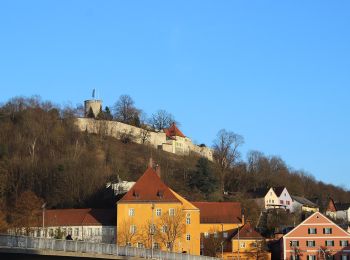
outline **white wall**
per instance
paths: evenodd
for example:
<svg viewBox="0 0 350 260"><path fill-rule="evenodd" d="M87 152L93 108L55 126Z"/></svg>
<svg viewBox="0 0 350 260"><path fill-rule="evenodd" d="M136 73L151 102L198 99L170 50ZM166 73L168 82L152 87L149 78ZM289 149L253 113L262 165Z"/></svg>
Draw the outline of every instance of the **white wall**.
<svg viewBox="0 0 350 260"><path fill-rule="evenodd" d="M120 139L123 134L129 134L134 137L134 142L141 144L143 139L141 137L144 130L140 128L119 122L115 121L100 120L96 120L91 118L76 118L76 124L80 131L86 131L90 133L112 136L113 137ZM148 133L149 137L147 143L158 149L159 148L167 152L183 155L188 155L192 152L196 153L212 161L213 159L213 152L211 148L207 147L200 147L192 143L191 139L187 137L176 137L176 140L167 140L165 132L155 132L149 131Z"/></svg>
<svg viewBox="0 0 350 260"><path fill-rule="evenodd" d="M43 237L49 238L54 237L56 233L60 229L63 234L63 240L70 233L74 241L75 240L79 240L95 242L110 243L114 243L116 240L116 233L115 235L116 227L114 226L106 226L97 225L93 226L49 226L44 228L44 233L42 227L36 227L32 228L31 235L35 237Z"/></svg>

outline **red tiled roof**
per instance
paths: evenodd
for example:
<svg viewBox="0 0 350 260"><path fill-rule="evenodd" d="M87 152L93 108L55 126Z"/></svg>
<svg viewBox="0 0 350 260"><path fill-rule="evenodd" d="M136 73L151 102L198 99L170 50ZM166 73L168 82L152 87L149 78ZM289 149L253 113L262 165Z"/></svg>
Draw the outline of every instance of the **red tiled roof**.
<svg viewBox="0 0 350 260"><path fill-rule="evenodd" d="M165 129L164 130L165 133L167 137L171 138L175 136L184 137L186 136L178 129L178 128L174 122L169 128Z"/></svg>
<svg viewBox="0 0 350 260"><path fill-rule="evenodd" d="M238 235L239 236L239 239L263 239L263 237L257 232L254 229L251 225L250 222L247 222L244 226L239 229L239 234L238 234L238 230L235 231L232 237L232 239L238 239Z"/></svg>
<svg viewBox="0 0 350 260"><path fill-rule="evenodd" d="M238 202L191 202L194 206L200 209L200 222L203 223L241 223L241 204Z"/></svg>
<svg viewBox="0 0 350 260"><path fill-rule="evenodd" d="M93 225L116 226L116 211L113 209L94 209L88 208L86 209L53 209L45 210L45 214L44 218L45 226L86 226ZM39 223L42 223L42 217L40 217Z"/></svg>
<svg viewBox="0 0 350 260"><path fill-rule="evenodd" d="M123 202L180 202L167 186L165 185L155 171L150 167L148 167L144 174L140 177L131 189L120 199L118 203Z"/></svg>

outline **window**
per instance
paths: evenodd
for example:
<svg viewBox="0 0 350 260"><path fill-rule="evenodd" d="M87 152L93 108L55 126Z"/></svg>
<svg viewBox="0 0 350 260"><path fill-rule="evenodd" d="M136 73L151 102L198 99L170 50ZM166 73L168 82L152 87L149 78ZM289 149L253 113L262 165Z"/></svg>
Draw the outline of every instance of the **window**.
<svg viewBox="0 0 350 260"><path fill-rule="evenodd" d="M317 229L315 228L308 228L308 234L317 234Z"/></svg>
<svg viewBox="0 0 350 260"><path fill-rule="evenodd" d="M126 246L132 247L130 246L132 246L131 242L126 242Z"/></svg>
<svg viewBox="0 0 350 260"><path fill-rule="evenodd" d="M323 228L323 234L332 234L332 228Z"/></svg>
<svg viewBox="0 0 350 260"><path fill-rule="evenodd" d="M137 244L138 249L139 248L143 248L144 247L143 243L139 242Z"/></svg>
<svg viewBox="0 0 350 260"><path fill-rule="evenodd" d="M342 255L341 258L341 260L349 260L349 256L347 255Z"/></svg>
<svg viewBox="0 0 350 260"><path fill-rule="evenodd" d="M290 241L290 246L293 247L298 247L299 245L299 241L295 240L291 240L293 241Z"/></svg>
<svg viewBox="0 0 350 260"><path fill-rule="evenodd" d="M209 237L209 233L207 232L205 232L204 235L205 238L208 238Z"/></svg>
<svg viewBox="0 0 350 260"><path fill-rule="evenodd" d="M186 224L191 224L191 219L188 217L186 217Z"/></svg>
<svg viewBox="0 0 350 260"><path fill-rule="evenodd" d="M274 200L272 200L272 203L274 203Z"/></svg>
<svg viewBox="0 0 350 260"><path fill-rule="evenodd" d="M189 241L191 240L191 238L190 234L186 234L186 240Z"/></svg>
<svg viewBox="0 0 350 260"><path fill-rule="evenodd" d="M92 228L88 228L87 232L87 236L90 236L91 238L92 234Z"/></svg>
<svg viewBox="0 0 350 260"><path fill-rule="evenodd" d="M284 204L284 201L282 200L280 200L280 204Z"/></svg>
<svg viewBox="0 0 350 260"><path fill-rule="evenodd" d="M49 237L53 237L54 236L54 232L53 229L49 229Z"/></svg>
<svg viewBox="0 0 350 260"><path fill-rule="evenodd" d="M223 237L226 238L228 237L228 233L227 232L223 232Z"/></svg>
<svg viewBox="0 0 350 260"><path fill-rule="evenodd" d="M340 242L340 246L341 246L345 247L349 245L348 242L348 240L341 240Z"/></svg>
<svg viewBox="0 0 350 260"><path fill-rule="evenodd" d="M72 232L72 228L68 228L68 235L72 235L73 233Z"/></svg>
<svg viewBox="0 0 350 260"><path fill-rule="evenodd" d="M156 234L155 233L156 228L154 224L151 224L150 227L150 234L152 235Z"/></svg>
<svg viewBox="0 0 350 260"><path fill-rule="evenodd" d="M163 233L167 232L167 226L165 225L162 226L162 231Z"/></svg>
<svg viewBox="0 0 350 260"><path fill-rule="evenodd" d="M326 246L334 246L334 241L332 240L326 240L325 243Z"/></svg>
<svg viewBox="0 0 350 260"><path fill-rule="evenodd" d="M216 232L213 233L215 239L216 238L218 237L218 233Z"/></svg>
<svg viewBox="0 0 350 260"><path fill-rule="evenodd" d="M316 255L307 255L307 260L316 260Z"/></svg>
<svg viewBox="0 0 350 260"><path fill-rule="evenodd" d="M245 242L240 242L240 248L245 248L246 246Z"/></svg>
<svg viewBox="0 0 350 260"><path fill-rule="evenodd" d="M167 242L166 245L166 246L169 250L171 247L171 242Z"/></svg>
<svg viewBox="0 0 350 260"><path fill-rule="evenodd" d="M131 234L135 234L136 232L136 226L135 225L131 225L130 228L130 232Z"/></svg>
<svg viewBox="0 0 350 260"><path fill-rule="evenodd" d="M308 247L315 247L315 241L308 240L310 241L306 241L307 248Z"/></svg>
<svg viewBox="0 0 350 260"><path fill-rule="evenodd" d="M297 255L291 255L290 258L290 260L298 260L301 258Z"/></svg>
<svg viewBox="0 0 350 260"><path fill-rule="evenodd" d="M169 216L174 216L175 214L175 209L174 208L170 208L169 211Z"/></svg>
<svg viewBox="0 0 350 260"><path fill-rule="evenodd" d="M159 243L155 243L157 242L153 243L153 248L155 249L159 249Z"/></svg>
<svg viewBox="0 0 350 260"><path fill-rule="evenodd" d="M135 216L135 210L132 208L130 208L129 211L129 216Z"/></svg>
<svg viewBox="0 0 350 260"><path fill-rule="evenodd" d="M156 216L161 216L161 209L157 208L156 211Z"/></svg>
<svg viewBox="0 0 350 260"><path fill-rule="evenodd" d="M290 201L286 201L286 205L290 205Z"/></svg>
<svg viewBox="0 0 350 260"><path fill-rule="evenodd" d="M74 230L74 234L75 236L79 236L79 228L75 228Z"/></svg>
<svg viewBox="0 0 350 260"><path fill-rule="evenodd" d="M98 236L100 235L100 229L99 228L95 228L95 235Z"/></svg>

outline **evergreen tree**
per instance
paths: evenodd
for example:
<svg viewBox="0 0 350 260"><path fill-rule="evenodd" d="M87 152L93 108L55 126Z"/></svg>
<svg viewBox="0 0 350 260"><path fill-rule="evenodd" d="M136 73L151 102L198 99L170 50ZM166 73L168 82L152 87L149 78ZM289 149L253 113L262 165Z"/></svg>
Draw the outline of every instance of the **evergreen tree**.
<svg viewBox="0 0 350 260"><path fill-rule="evenodd" d="M208 159L201 157L198 161L196 165L196 169L191 175L189 181L189 186L192 188L196 188L207 196L211 193L214 192L217 187L218 182L209 164L209 163Z"/></svg>
<svg viewBox="0 0 350 260"><path fill-rule="evenodd" d="M91 107L90 106L89 111L87 115L88 118L95 118L95 116Z"/></svg>

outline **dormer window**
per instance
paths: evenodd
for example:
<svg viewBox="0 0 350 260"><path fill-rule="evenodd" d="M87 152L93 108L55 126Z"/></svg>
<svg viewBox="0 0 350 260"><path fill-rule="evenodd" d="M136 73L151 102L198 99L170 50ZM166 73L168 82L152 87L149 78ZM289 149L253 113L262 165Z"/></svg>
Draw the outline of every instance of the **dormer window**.
<svg viewBox="0 0 350 260"><path fill-rule="evenodd" d="M163 198L164 192L163 190L158 190L157 195L160 199Z"/></svg>
<svg viewBox="0 0 350 260"><path fill-rule="evenodd" d="M139 198L139 192L138 192L135 190L133 190L133 195L135 198Z"/></svg>

